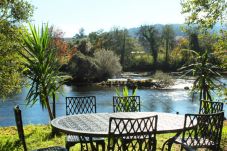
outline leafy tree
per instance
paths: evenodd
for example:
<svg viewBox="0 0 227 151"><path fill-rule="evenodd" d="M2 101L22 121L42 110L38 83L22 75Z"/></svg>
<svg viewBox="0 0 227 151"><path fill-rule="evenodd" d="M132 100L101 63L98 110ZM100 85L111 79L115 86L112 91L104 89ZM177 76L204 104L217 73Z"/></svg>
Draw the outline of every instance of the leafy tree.
<svg viewBox="0 0 227 151"><path fill-rule="evenodd" d="M58 61L56 55L56 50L50 49L49 45L50 43L50 39L48 29L48 25L42 26L41 31L34 26L30 25L30 33L27 29L22 32L23 40L23 51L20 51L20 55L21 55L23 59L24 71L25 76L31 81L30 85L31 87L27 95L26 99L28 104L32 105L39 100L43 108L47 108L49 115L50 119L53 120L53 114L50 107L50 97L57 92L64 82L68 77L62 76L59 72L59 68Z"/></svg>
<svg viewBox="0 0 227 151"><path fill-rule="evenodd" d="M81 28L78 34L76 34L73 38L73 40L72 45L76 45L74 46L78 49L77 50L86 55L92 55L94 51L92 48L91 44L89 40L89 37L85 35L84 30L85 29Z"/></svg>
<svg viewBox="0 0 227 151"><path fill-rule="evenodd" d="M49 30L50 42L49 46L51 47L49 48L55 49L57 54L58 59L60 64L63 64L67 62L68 52L68 45L63 39L64 34L61 30L57 29L54 29L54 26L51 26Z"/></svg>
<svg viewBox="0 0 227 151"><path fill-rule="evenodd" d="M1 0L0 3L0 58L0 98L4 98L15 93L20 92L22 85L24 82L21 70L22 67L20 63L20 58L17 52L17 51L21 49L20 44L19 46L21 34L20 33L22 23L28 21L31 16L32 16L33 12L33 6L29 3L25 1L21 0Z"/></svg>
<svg viewBox="0 0 227 151"><path fill-rule="evenodd" d="M201 51L200 48L199 44L198 33L196 31L192 31L190 32L189 33L189 49L192 50L196 51L197 52Z"/></svg>
<svg viewBox="0 0 227 151"><path fill-rule="evenodd" d="M156 30L154 26L148 25L144 25L140 27L138 34L139 35L139 39L142 44L145 48L146 49L150 49L152 55L154 60L154 65L158 64L157 63L158 52L160 36L158 30Z"/></svg>
<svg viewBox="0 0 227 151"><path fill-rule="evenodd" d="M219 77L221 76L219 72L217 72L221 70L221 67L215 64L211 61L213 57L212 54L207 52L207 51L204 53L199 53L195 51L191 50L188 51L194 54L194 62L188 65L182 67L180 70L184 71L186 73L183 75L191 75L196 76L196 78L193 84L193 86L192 91L196 92L197 90L199 93L199 100L213 100L211 93L214 89L220 89L220 83L221 83L218 78Z"/></svg>
<svg viewBox="0 0 227 151"><path fill-rule="evenodd" d="M7 22L12 25L26 21L32 16L33 12L33 6L27 2L23 0L2 0L0 3L0 22Z"/></svg>
<svg viewBox="0 0 227 151"><path fill-rule="evenodd" d="M169 57L169 52L172 48L173 50L173 48L175 41L175 33L171 25L166 25L163 27L162 34L162 39L164 40L165 50L166 50L165 55L165 62L168 63Z"/></svg>
<svg viewBox="0 0 227 151"><path fill-rule="evenodd" d="M79 31L79 33L74 36L73 39L77 39L75 40L80 39L81 39L86 37L84 28L80 28Z"/></svg>
<svg viewBox="0 0 227 151"><path fill-rule="evenodd" d="M135 43L134 45L134 42L136 42L132 40L133 38L129 36L128 32L126 29L122 29L114 27L110 32L104 32L103 34L102 30L89 34L89 38L93 48L97 50L103 49L110 50L114 51L116 54L120 56L120 62L123 67L124 67L127 62L128 59L131 51L133 51Z"/></svg>
<svg viewBox="0 0 227 151"><path fill-rule="evenodd" d="M199 26L200 27L206 31L207 29L212 28L215 24L219 22L223 22L225 20L226 10L227 4L225 0L183 0L181 1L182 9L182 13L187 15L186 19L186 23L189 24L198 24Z"/></svg>
<svg viewBox="0 0 227 151"><path fill-rule="evenodd" d="M98 67L94 58L93 57L84 55L84 54L79 51L78 52L77 51L73 57L69 60L68 67L68 72L72 75L74 83L75 82L91 82L96 80L97 79Z"/></svg>
<svg viewBox="0 0 227 151"><path fill-rule="evenodd" d="M129 37L128 35L128 31L125 29L121 29L114 27L116 28L114 28L108 33L102 36L106 38L106 41L103 42L103 47L104 49L108 49L113 51L117 54L120 55L120 61L122 66L124 66L125 59L126 49L127 38Z"/></svg>

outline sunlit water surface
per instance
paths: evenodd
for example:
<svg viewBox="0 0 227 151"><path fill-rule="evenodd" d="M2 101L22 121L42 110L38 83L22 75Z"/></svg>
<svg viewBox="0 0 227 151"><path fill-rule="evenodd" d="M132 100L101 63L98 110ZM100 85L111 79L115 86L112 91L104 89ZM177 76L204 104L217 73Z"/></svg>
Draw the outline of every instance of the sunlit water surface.
<svg viewBox="0 0 227 151"><path fill-rule="evenodd" d="M169 89L163 90L139 89L138 88L137 93L141 98L141 111L153 111L173 113L179 112L179 114L192 113L197 113L199 109L199 100L195 98L193 102L189 90L184 90L185 86L191 87L193 81L186 81L181 79L175 80L175 85ZM24 88L21 94L15 96L6 100L5 102L0 101L0 126L6 126L15 125L15 122L13 108L15 105L19 104L22 111L23 118L24 124L45 124L49 122L49 118L47 110L43 110L41 106L38 102L31 107L25 105L25 99L28 89ZM98 86L66 86L66 84L63 88L63 94L59 96L56 106L56 112L57 116L61 116L65 115L65 96L85 96L87 95L96 96L97 100L97 112L113 112L112 101L112 96L116 95L114 87L108 87L106 88ZM227 117L226 110L227 112L227 108L225 105L225 117ZM227 80L226 78L221 80L226 84Z"/></svg>

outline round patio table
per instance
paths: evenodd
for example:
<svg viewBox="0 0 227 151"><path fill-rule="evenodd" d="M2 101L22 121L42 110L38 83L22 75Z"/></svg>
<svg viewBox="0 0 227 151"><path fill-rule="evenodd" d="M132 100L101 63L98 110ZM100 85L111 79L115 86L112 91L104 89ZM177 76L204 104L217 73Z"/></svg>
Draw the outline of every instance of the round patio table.
<svg viewBox="0 0 227 151"><path fill-rule="evenodd" d="M165 133L176 132L178 133L182 131L184 126L184 116L182 115L173 114L169 113L153 112L120 112L116 113L100 113L82 114L66 116L59 117L51 121L51 125L61 131L67 134L71 134L78 135L93 137L108 137L109 122L109 118L111 117L128 118L138 118L151 116L156 115L158 115L157 130L157 134L161 134Z"/></svg>

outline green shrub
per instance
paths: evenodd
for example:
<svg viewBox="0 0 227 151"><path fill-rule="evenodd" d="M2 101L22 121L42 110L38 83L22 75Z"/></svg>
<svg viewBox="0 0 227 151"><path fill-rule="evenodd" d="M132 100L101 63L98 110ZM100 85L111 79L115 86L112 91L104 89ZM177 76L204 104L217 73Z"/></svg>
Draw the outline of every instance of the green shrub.
<svg viewBox="0 0 227 151"><path fill-rule="evenodd" d="M120 59L114 52L109 50L102 49L97 51L94 54L94 58L98 67L98 76L100 80L106 79L111 77L121 72L122 68L121 64L120 63Z"/></svg>
<svg viewBox="0 0 227 151"><path fill-rule="evenodd" d="M130 56L130 57L125 67L126 71L150 71L152 69L153 65L153 57L149 54L138 54L134 55Z"/></svg>
<svg viewBox="0 0 227 151"><path fill-rule="evenodd" d="M82 53L78 51L70 60L68 64L67 70L72 76L74 80L74 81L79 82L86 82L95 81L97 78L97 73L99 69L97 68L99 68L96 63L93 57L87 56Z"/></svg>
<svg viewBox="0 0 227 151"><path fill-rule="evenodd" d="M154 79L157 80L162 84L166 86L168 86L172 84L173 84L173 78L168 74L161 71L156 71L156 72L153 76Z"/></svg>

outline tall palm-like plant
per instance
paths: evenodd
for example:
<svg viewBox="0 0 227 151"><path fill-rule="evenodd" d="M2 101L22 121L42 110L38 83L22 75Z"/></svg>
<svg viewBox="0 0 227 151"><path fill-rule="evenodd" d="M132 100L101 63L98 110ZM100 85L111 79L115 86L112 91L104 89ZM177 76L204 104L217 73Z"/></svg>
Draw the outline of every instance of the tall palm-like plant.
<svg viewBox="0 0 227 151"><path fill-rule="evenodd" d="M49 115L50 119L53 120L53 114L50 107L50 96L57 92L57 91L62 85L66 79L66 77L60 74L59 69L59 64L57 63L57 59L55 50L49 47L49 43L50 39L48 29L48 25L42 25L41 30L36 28L36 27L29 24L30 30L26 30L22 32L23 38L23 45L24 50L20 52L23 59L24 71L25 76L29 79L31 87L27 95L26 99L28 105L32 105L39 100L43 108L47 108Z"/></svg>
<svg viewBox="0 0 227 151"><path fill-rule="evenodd" d="M183 75L191 75L196 76L196 78L193 84L192 92L198 91L200 100L208 100L212 101L213 99L210 92L216 89L220 89L220 87L221 81L217 78L221 76L219 72L221 68L220 66L213 63L212 62L212 53L208 53L207 51L203 53L199 53L195 51L191 50L186 50L194 54L194 63L184 66L179 70L181 70L185 71L185 74Z"/></svg>

